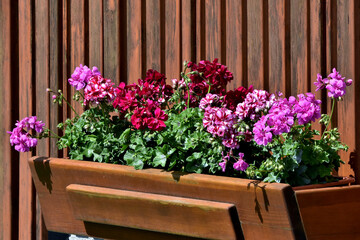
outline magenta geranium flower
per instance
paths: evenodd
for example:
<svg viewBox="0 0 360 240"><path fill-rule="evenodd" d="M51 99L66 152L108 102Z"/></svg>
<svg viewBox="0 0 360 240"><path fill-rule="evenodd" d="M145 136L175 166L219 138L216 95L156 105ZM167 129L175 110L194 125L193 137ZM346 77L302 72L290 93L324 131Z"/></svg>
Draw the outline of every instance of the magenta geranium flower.
<svg viewBox="0 0 360 240"><path fill-rule="evenodd" d="M80 64L80 66L75 68L74 72L68 80L69 84L75 87L77 91L78 90L83 89L87 84L90 78L95 76L99 76L101 75L97 68L98 67L93 67L92 70L90 69L85 65Z"/></svg>
<svg viewBox="0 0 360 240"><path fill-rule="evenodd" d="M245 154L241 152L239 153L239 157L238 161L233 164L233 168L238 171L245 171L249 166L250 165L243 160L244 155Z"/></svg>

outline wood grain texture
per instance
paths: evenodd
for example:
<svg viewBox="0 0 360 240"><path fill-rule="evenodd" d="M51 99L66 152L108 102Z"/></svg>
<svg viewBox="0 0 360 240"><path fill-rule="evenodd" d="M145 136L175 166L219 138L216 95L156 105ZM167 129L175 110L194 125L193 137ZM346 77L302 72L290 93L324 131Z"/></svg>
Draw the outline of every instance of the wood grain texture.
<svg viewBox="0 0 360 240"><path fill-rule="evenodd" d="M147 0L146 3L146 23L145 21L146 27L146 70L151 68L160 72L162 72L165 70L163 65L161 64L161 60L162 52L165 50L161 48L164 40L161 35L161 23L160 19L161 11L161 7L160 7L162 0Z"/></svg>
<svg viewBox="0 0 360 240"><path fill-rule="evenodd" d="M70 97L70 89L68 89L69 84L68 83L68 79L71 75L70 70L71 72L70 65L70 59L67 58L70 56L70 48L69 44L70 40L70 34L69 36L70 29L69 24L70 26L70 21L68 11L69 6L67 1L62 1L61 6L62 9L61 16L62 29L61 34L61 47L61 57L62 67L60 71L61 71L61 78L62 83L60 87L62 88L64 96ZM70 109L66 106L63 105L62 109L62 122L66 121L66 119L71 117L70 114L71 114ZM68 151L69 150L65 149L62 151L63 157L67 157L68 155Z"/></svg>
<svg viewBox="0 0 360 240"><path fill-rule="evenodd" d="M279 91L286 94L286 66L285 53L287 50L285 47L285 26L286 22L285 15L285 0L270 0L268 5L269 7L268 11L269 21L269 91L272 93ZM263 11L267 11L266 9Z"/></svg>
<svg viewBox="0 0 360 240"><path fill-rule="evenodd" d="M181 69L183 68L182 63L185 61L190 61L194 62L196 61L195 57L196 53L195 54L196 46L196 31L195 27L196 17L195 13L196 9L196 0L181 0L181 28L180 27L181 34L181 38L180 42L181 46Z"/></svg>
<svg viewBox="0 0 360 240"><path fill-rule="evenodd" d="M85 65L85 24L84 20L85 12L85 4L84 0L70 0L70 4L69 9L70 16L67 16L70 21L70 32L67 34L70 34L70 49L69 64L70 68L66 79L69 78L75 69L77 67L81 64ZM73 95L74 95L75 91L74 87L69 86L70 90L70 95L68 95L69 99L68 100L74 108L77 114L82 114L83 108L79 102L71 100ZM71 111L71 116L75 118L75 113Z"/></svg>
<svg viewBox="0 0 360 240"><path fill-rule="evenodd" d="M34 25L33 24L34 12L31 11L34 2L29 0L19 2L18 14L19 20L19 69L22 69L19 72L19 118L21 119L28 116L32 116L33 110L33 97L32 92L34 88L33 75L33 71L36 70L32 68L34 59L33 58L33 47L32 49L33 37L32 33ZM31 179L31 174L29 168L26 164L19 164L19 217L19 239L30 240L33 238L34 234L33 228L35 223L33 221L34 212L33 211L34 198L33 191L33 185ZM19 163L25 163L31 156L31 152L20 154Z"/></svg>
<svg viewBox="0 0 360 240"><path fill-rule="evenodd" d="M304 190L296 191L296 196L300 211L307 237L307 239L328 240L334 239L360 239L360 230L359 226L360 216L360 185L344 187L335 187L322 189Z"/></svg>
<svg viewBox="0 0 360 240"><path fill-rule="evenodd" d="M205 33L205 0L196 0L196 50L196 62L198 62L201 60L205 60L206 48Z"/></svg>
<svg viewBox="0 0 360 240"><path fill-rule="evenodd" d="M290 6L290 37L291 71L291 95L295 96L295 95L308 92L309 88L308 83L308 47L307 16L308 12L306 0L299 0L297 1L291 1Z"/></svg>
<svg viewBox="0 0 360 240"><path fill-rule="evenodd" d="M167 83L171 85L171 79L179 79L182 68L180 47L181 37L180 39L181 33L180 23L181 17L180 0L169 0L165 2L165 64L165 75L167 78Z"/></svg>
<svg viewBox="0 0 360 240"><path fill-rule="evenodd" d="M62 43L61 34L61 30L62 28L60 24L61 22L62 7L58 0L50 0L49 3L49 79L49 86L54 92L58 89L62 89L63 79L61 79L63 66L61 54L61 41ZM62 108L57 105L59 104L54 104L50 101L52 94L48 94L46 101L50 103L49 106L49 122L48 126L51 130L57 134L59 134L59 129L58 131L57 125L62 119ZM59 156L59 151L56 145L57 140L53 138L49 140L50 142L49 150L51 156Z"/></svg>
<svg viewBox="0 0 360 240"><path fill-rule="evenodd" d="M248 82L248 86L253 85L255 89L263 89L265 85L264 80L264 44L263 39L264 35L263 16L264 9L263 8L263 0L254 0L247 2L247 39L247 58L248 66L247 70Z"/></svg>
<svg viewBox="0 0 360 240"><path fill-rule="evenodd" d="M242 17L243 19L242 10L243 5L241 1L237 1L227 0L226 3L226 64L230 70L233 74L234 80L228 85L228 89L235 89L240 86L244 86L246 82L243 78L243 45L243 41Z"/></svg>
<svg viewBox="0 0 360 240"><path fill-rule="evenodd" d="M351 60L355 58L355 50L354 45L355 41L354 22L354 1L337 1L337 27L338 31L337 36L337 65L336 67L340 74L348 79L354 79L355 75L355 62ZM344 97L344 101L338 103L338 109L337 120L339 132L341 132L341 138L349 147L349 152L341 152L341 158L347 163L350 159L350 153L355 151L355 116L356 109L355 106L355 86L351 86L346 88L346 94ZM340 168L338 173L343 176L354 175L353 171L348 164ZM347 38L341 37L343 36L347 36Z"/></svg>
<svg viewBox="0 0 360 240"><path fill-rule="evenodd" d="M206 49L206 60L212 61L216 58L218 58L220 63L225 64L226 59L222 59L221 36L222 38L221 16L221 0L205 0L205 25L200 27L205 27Z"/></svg>
<svg viewBox="0 0 360 240"><path fill-rule="evenodd" d="M310 35L309 37L310 41L309 45L310 49L310 67L309 71L310 77L309 81L310 87L311 92L315 94L316 99L322 99L323 93L321 90L316 92L316 87L314 83L317 78L317 74L322 74L322 69L325 65L325 60L324 58L325 54L323 54L325 47L323 26L324 22L323 18L324 10L324 6L320 0L310 1L309 17L310 23ZM312 127L317 130L321 132L321 124L315 122Z"/></svg>
<svg viewBox="0 0 360 240"><path fill-rule="evenodd" d="M88 38L89 44L89 67L97 66L100 72L103 73L104 66L103 57L103 52L104 48L103 43L104 38L103 35L104 26L103 21L104 21L103 16L103 1L89 1L88 9L84 9L89 13L89 40Z"/></svg>
<svg viewBox="0 0 360 240"><path fill-rule="evenodd" d="M250 180L195 174L186 174L167 172L155 169L136 170L131 167L109 164L102 164L90 162L66 160L66 159L36 158L29 160L37 190L44 212L44 216L48 229L55 231L85 234L83 222L75 219L65 193L65 188L71 184L81 184L133 191L182 197L194 197L198 199L222 202L233 203L236 207L241 224L245 239L262 239L270 234L275 234L281 239L294 239L303 236L299 214L292 190L287 184L265 184ZM56 204L57 208L51 207Z"/></svg>
<svg viewBox="0 0 360 240"><path fill-rule="evenodd" d="M76 219L89 222L134 228L181 235L211 239L236 239L236 226L238 230L241 224L238 220L233 223L233 216L237 214L234 204L170 196L166 195L114 189L75 184L71 184L65 188ZM218 222L222 222L222 228L218 228Z"/></svg>
<svg viewBox="0 0 360 240"><path fill-rule="evenodd" d="M35 59L33 60L35 63L35 97L36 101L35 106L36 115L38 119L48 124L50 119L49 112L50 110L49 105L50 99L49 94L45 90L50 87L49 84L50 71L49 66L50 61L49 42L49 4L44 4L43 1L37 0L35 2ZM35 209L36 223L32 223L36 226L36 231L34 234L39 240L43 239L47 239L47 231L42 219L42 213L39 201L36 197L35 203L36 205ZM50 155L49 139L44 139L38 142L36 149L36 155Z"/></svg>
<svg viewBox="0 0 360 240"><path fill-rule="evenodd" d="M12 233L17 232L16 226L13 225L14 219L12 215L17 213L13 213L12 194L12 190L13 186L12 177L17 177L17 174L12 169L14 165L11 160L11 150L7 132L13 127L12 117L15 103L13 94L11 92L11 88L14 84L12 76L11 65L11 55L16 53L11 53L11 40L9 36L11 36L11 0L0 0L0 46L2 46L0 52L0 72L2 77L0 79L0 105L0 113L2 117L0 119L0 193L0 239L10 239L15 236Z"/></svg>
<svg viewBox="0 0 360 240"><path fill-rule="evenodd" d="M129 64L127 65L128 69L127 74L127 84L137 83L137 79L142 78L142 66L143 59L142 44L142 24L146 24L142 22L142 4L141 0L128 0L127 3L127 40L127 60Z"/></svg>

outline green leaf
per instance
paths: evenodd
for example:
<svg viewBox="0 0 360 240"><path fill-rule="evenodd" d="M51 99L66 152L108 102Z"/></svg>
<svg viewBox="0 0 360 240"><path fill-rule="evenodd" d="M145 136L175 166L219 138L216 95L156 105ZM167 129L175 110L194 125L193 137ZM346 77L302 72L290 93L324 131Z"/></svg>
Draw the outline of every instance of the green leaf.
<svg viewBox="0 0 360 240"><path fill-rule="evenodd" d="M159 151L156 151L156 155L153 160L154 166L155 167L159 166L160 164L163 167L165 167L167 158L166 155Z"/></svg>

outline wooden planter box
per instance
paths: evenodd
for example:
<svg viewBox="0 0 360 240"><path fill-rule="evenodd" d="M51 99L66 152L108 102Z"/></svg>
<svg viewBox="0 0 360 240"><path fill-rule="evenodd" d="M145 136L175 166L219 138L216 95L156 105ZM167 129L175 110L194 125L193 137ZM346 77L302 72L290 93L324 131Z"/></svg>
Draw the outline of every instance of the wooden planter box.
<svg viewBox="0 0 360 240"><path fill-rule="evenodd" d="M53 231L115 239L189 239L193 238L214 239L337 239L360 239L360 185L295 191L287 184L271 184L252 180L205 175L163 171L158 169L135 170L133 167L100 163L41 157L34 157L29 160L30 167L47 229Z"/></svg>

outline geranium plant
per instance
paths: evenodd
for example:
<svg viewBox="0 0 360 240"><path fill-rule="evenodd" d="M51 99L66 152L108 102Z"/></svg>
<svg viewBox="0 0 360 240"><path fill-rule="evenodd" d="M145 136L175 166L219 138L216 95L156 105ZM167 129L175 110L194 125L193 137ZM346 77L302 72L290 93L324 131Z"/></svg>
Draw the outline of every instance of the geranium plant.
<svg viewBox="0 0 360 240"><path fill-rule="evenodd" d="M137 83L125 85L122 81L116 89L110 80L103 77L96 67L90 68L81 65L75 69L68 81L77 91L73 99L82 102L86 109L80 116L71 106L61 91L47 90L53 94L53 102L61 105L65 102L75 111L75 117L57 125L65 133L61 137L43 127L46 126L34 116L18 121L10 136L10 142L18 152L30 151L37 143L37 138L50 137L58 138L58 149L69 148L70 159L88 160L129 165L139 169L150 167L172 170L258 179L268 182L286 182L293 186L332 181L331 170L338 168L342 162L338 154L338 150L347 150L347 146L341 143L337 128L329 128L333 109L330 115L321 115L320 108L321 101L316 99L313 93L300 94L286 98L280 92L273 94L261 89L240 87L234 90L226 91L226 84L233 80L233 74L215 59L213 62L201 61L197 64L186 61L180 79L172 79L172 86L168 85L164 75L152 69L148 70L144 79L139 79ZM345 80L334 68L327 78L317 75L316 90L327 89L333 106L345 96L346 87L352 84L352 79ZM322 135L311 127L312 122L318 120L323 126Z"/></svg>

